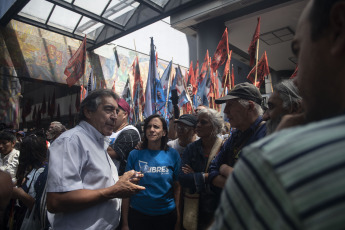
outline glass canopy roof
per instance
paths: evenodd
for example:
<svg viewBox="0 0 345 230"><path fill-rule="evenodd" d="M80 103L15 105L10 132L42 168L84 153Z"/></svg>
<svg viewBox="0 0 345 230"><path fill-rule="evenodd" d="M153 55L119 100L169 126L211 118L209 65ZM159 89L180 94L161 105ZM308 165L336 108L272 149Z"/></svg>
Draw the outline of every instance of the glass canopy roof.
<svg viewBox="0 0 345 230"><path fill-rule="evenodd" d="M8 20L13 19L17 20L67 36L82 40L85 35L87 36L88 50L93 50L116 39L177 12L210 0L16 0L15 9Z"/></svg>

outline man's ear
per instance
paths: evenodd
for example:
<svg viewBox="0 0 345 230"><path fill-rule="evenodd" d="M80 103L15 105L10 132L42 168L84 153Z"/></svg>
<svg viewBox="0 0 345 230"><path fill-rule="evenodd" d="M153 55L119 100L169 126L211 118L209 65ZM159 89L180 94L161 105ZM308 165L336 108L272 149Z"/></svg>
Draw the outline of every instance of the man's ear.
<svg viewBox="0 0 345 230"><path fill-rule="evenodd" d="M248 103L249 101L249 110L253 111L255 109L255 105L254 102L249 100Z"/></svg>
<svg viewBox="0 0 345 230"><path fill-rule="evenodd" d="M340 1L337 3L335 3L330 12L330 29L332 46L331 50L330 50L332 54L337 56L342 55L344 55L345 51L345 3L344 1Z"/></svg>
<svg viewBox="0 0 345 230"><path fill-rule="evenodd" d="M85 107L83 111L86 118L89 119L91 118L92 112L88 110L87 111L87 107L86 109Z"/></svg>

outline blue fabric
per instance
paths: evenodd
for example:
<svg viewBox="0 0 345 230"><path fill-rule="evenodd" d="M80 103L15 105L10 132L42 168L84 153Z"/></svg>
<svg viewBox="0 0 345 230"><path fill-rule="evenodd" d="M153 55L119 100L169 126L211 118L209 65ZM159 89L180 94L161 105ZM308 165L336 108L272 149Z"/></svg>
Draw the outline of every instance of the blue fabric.
<svg viewBox="0 0 345 230"><path fill-rule="evenodd" d="M135 150L131 151L127 162L126 171L132 170L139 171L145 164L149 167L148 171L144 173L144 177L140 181L139 185L146 187L146 190L130 197L130 206L136 210L148 215L164 215L174 210L176 206L175 205L173 189L173 183L177 181L180 168L181 160L177 151L173 148L169 148L168 151L160 150L150 150L146 149L142 150Z"/></svg>
<svg viewBox="0 0 345 230"><path fill-rule="evenodd" d="M190 190L190 193L194 193L198 192L205 191L206 187L202 174L205 170L207 163L208 158L205 155L202 148L202 140L201 139L189 144L184 151L182 155L182 159L181 166L189 165L193 169L195 173L186 174L181 171L180 170L179 179L181 186Z"/></svg>
<svg viewBox="0 0 345 230"><path fill-rule="evenodd" d="M214 178L219 175L219 169L222 164L229 164L229 159L232 155L235 149L242 145L243 141L247 142L242 146L243 148L248 145L266 136L266 124L264 124L258 128L259 124L262 122L262 118L260 115L251 126L247 130L243 132L238 130L234 131L231 136L223 145L216 158L211 162L209 170L209 174L208 178L211 185ZM235 163L230 163L230 166L233 167ZM239 157L241 156L241 152L239 152ZM252 135L248 138L248 135Z"/></svg>

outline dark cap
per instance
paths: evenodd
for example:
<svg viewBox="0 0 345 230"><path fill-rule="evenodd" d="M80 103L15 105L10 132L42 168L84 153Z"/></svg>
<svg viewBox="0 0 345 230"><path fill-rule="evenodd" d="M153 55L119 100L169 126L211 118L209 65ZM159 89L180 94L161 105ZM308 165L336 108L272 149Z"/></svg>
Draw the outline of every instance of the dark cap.
<svg viewBox="0 0 345 230"><path fill-rule="evenodd" d="M117 100L118 105L125 111L129 114L130 114L130 107L128 103L122 98L121 98Z"/></svg>
<svg viewBox="0 0 345 230"><path fill-rule="evenodd" d="M250 100L255 102L261 106L262 98L261 94L257 87L250 83L246 82L245 83L241 83L236 85L226 96L219 98L215 100L216 104L221 104L226 102L227 100L239 98L241 99Z"/></svg>
<svg viewBox="0 0 345 230"><path fill-rule="evenodd" d="M174 121L176 123L180 122L192 127L195 127L197 123L197 119L196 116L195 116L191 114L184 114L179 117L179 119Z"/></svg>

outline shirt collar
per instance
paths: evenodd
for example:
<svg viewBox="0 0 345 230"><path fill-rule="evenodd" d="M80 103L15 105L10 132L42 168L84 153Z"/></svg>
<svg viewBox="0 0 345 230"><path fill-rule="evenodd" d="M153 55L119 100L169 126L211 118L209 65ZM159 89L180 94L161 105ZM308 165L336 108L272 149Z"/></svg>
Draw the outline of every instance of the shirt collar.
<svg viewBox="0 0 345 230"><path fill-rule="evenodd" d="M85 121L81 121L79 124L82 128L104 148L107 148L108 144L109 146L110 139L102 134L94 127L92 125Z"/></svg>

